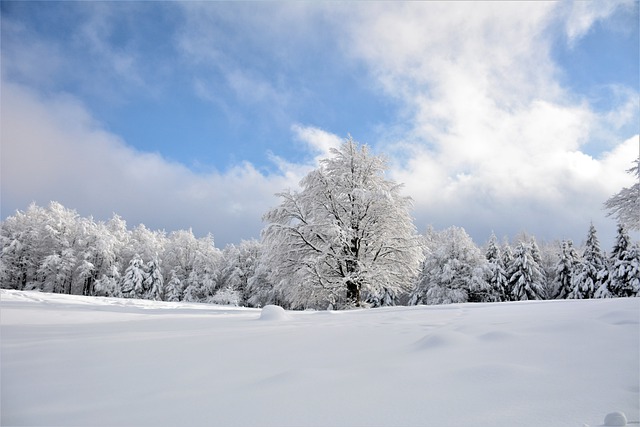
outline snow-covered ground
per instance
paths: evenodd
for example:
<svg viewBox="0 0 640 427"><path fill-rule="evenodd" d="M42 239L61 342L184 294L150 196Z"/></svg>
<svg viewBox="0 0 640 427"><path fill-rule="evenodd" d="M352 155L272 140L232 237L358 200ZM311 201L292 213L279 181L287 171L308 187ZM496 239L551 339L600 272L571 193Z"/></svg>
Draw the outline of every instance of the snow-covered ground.
<svg viewBox="0 0 640 427"><path fill-rule="evenodd" d="M640 419L639 336L640 299L575 300L389 308L335 312L286 312L273 306L262 310L192 304L97 298L2 290L0 294L1 352L1 425L17 425L290 426L601 426L608 412L623 411L630 423Z"/></svg>

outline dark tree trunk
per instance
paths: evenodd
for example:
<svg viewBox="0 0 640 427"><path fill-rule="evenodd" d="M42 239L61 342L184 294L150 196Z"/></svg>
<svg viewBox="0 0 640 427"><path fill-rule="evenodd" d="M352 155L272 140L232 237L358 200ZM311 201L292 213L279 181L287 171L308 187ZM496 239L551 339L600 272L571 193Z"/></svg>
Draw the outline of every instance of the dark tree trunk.
<svg viewBox="0 0 640 427"><path fill-rule="evenodd" d="M357 307L361 306L360 289L360 285L356 281L350 280L346 282L347 286L347 300L348 304Z"/></svg>

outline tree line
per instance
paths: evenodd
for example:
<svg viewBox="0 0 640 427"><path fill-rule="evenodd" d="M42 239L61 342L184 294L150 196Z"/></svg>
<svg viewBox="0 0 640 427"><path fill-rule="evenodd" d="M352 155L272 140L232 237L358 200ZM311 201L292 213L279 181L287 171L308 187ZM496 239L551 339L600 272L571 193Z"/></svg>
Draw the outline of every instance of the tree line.
<svg viewBox="0 0 640 427"><path fill-rule="evenodd" d="M615 244L608 256L600 247L595 227L591 225L583 248L576 248L571 240L538 245L534 237L523 234L501 244L493 234L483 248L478 247L460 226L418 234L410 216L411 200L400 195L401 186L385 178L386 161L349 138L300 183L300 190L280 193L281 203L263 216L266 224L261 240L251 240L217 249L211 235L197 239L191 230L169 232L148 230L143 224L129 230L124 220L116 215L106 222L86 218L54 201L47 208L33 204L25 211L9 217L0 225L0 283L3 288L84 295L227 304L252 307L276 304L290 309L367 307L466 302L490 302L566 298L600 298L638 296L640 289L640 247L631 240L624 226L619 224ZM637 187L614 196L612 210L620 218L636 219ZM620 208L615 199L632 208Z"/></svg>

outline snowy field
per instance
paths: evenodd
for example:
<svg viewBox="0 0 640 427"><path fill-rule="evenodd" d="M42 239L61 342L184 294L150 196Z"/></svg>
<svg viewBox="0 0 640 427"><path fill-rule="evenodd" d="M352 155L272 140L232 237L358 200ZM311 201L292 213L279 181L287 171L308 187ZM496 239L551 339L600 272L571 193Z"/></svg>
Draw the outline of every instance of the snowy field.
<svg viewBox="0 0 640 427"><path fill-rule="evenodd" d="M339 312L285 312L274 307L262 310L191 304L97 298L2 290L0 295L1 347L1 425L206 426L588 426L603 425L606 413L624 411L631 426L640 419L639 336L640 299L574 300L388 308Z"/></svg>

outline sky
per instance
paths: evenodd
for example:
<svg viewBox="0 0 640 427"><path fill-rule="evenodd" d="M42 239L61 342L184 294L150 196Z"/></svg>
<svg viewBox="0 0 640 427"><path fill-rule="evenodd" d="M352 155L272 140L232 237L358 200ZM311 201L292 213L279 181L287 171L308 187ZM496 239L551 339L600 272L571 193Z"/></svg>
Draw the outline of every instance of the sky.
<svg viewBox="0 0 640 427"><path fill-rule="evenodd" d="M616 225L602 208L607 198L635 181L627 171L640 153L639 2L569 2L1 2L0 166L2 220L34 202L44 207L53 199L83 215L106 221L116 212L132 227L141 223L152 229L176 230L192 228L197 237L212 233L218 247L261 236L262 214L279 203L276 192L299 189L298 182L349 135L388 160L387 178L404 184L403 194L412 197L416 230L462 226L479 245L485 243L493 231L500 239L526 232L545 242L563 238L583 242L592 221L606 250L613 241Z"/></svg>

